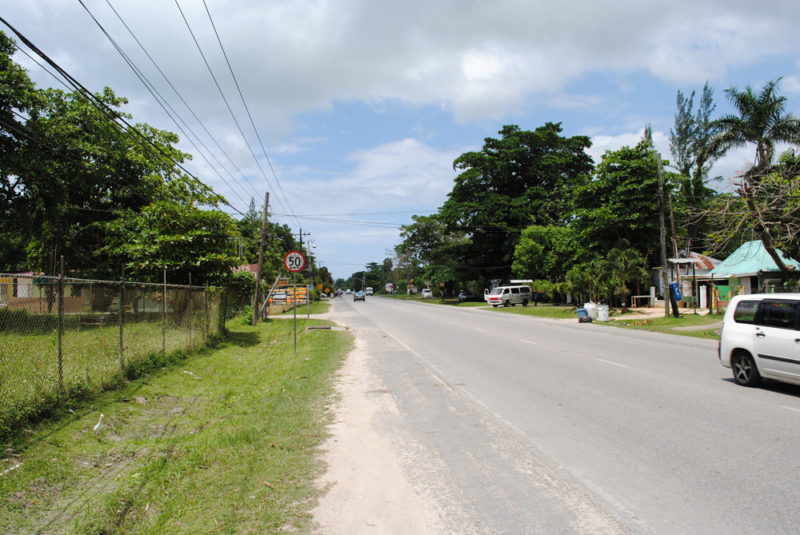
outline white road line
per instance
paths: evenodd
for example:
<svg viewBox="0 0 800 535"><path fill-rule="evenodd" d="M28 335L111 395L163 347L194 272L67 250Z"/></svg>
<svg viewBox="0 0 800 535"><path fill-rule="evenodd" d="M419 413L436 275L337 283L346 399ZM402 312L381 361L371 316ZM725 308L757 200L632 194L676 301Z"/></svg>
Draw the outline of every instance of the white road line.
<svg viewBox="0 0 800 535"><path fill-rule="evenodd" d="M536 342L531 341L522 339L519 339L519 341L525 343L533 345L538 345L538 343Z"/></svg>
<svg viewBox="0 0 800 535"><path fill-rule="evenodd" d="M631 366L615 362L602 359L596 359L597 361L616 366L624 368L631 368Z"/></svg>
<svg viewBox="0 0 800 535"><path fill-rule="evenodd" d="M800 412L800 408L788 406L786 405L781 405L781 407L795 412Z"/></svg>
<svg viewBox="0 0 800 535"><path fill-rule="evenodd" d="M477 327L474 329L480 332L484 333L488 332L487 330L479 327Z"/></svg>

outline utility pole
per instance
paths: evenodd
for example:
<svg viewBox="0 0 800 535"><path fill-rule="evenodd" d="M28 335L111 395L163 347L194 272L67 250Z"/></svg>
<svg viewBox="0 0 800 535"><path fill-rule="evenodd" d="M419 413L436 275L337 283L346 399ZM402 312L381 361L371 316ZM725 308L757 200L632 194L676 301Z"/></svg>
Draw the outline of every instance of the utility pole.
<svg viewBox="0 0 800 535"><path fill-rule="evenodd" d="M659 187L658 197L659 201L660 242L660 244L663 269L662 290L665 303L665 313L664 317L669 317L669 308L670 304L669 297L668 279L665 228L665 201L662 168L662 161L660 153L656 152L657 162L657 171Z"/></svg>
<svg viewBox="0 0 800 535"><path fill-rule="evenodd" d="M260 287L262 274L266 233L266 226L268 214L269 196L269 192L266 192L265 196L264 211L263 209L258 261L255 286L255 292L253 306L253 311L252 326L257 324L260 307Z"/></svg>

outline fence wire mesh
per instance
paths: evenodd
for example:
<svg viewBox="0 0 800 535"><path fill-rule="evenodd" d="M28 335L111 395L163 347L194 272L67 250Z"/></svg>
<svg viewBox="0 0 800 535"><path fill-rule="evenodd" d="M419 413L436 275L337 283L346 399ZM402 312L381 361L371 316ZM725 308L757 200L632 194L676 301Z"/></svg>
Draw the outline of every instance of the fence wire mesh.
<svg viewBox="0 0 800 535"><path fill-rule="evenodd" d="M90 280L28 275L0 274L0 430L36 413L42 407L67 392L79 390L97 391L120 375L128 367L155 354L194 349L203 345L219 331L222 292L218 289L185 286Z"/></svg>

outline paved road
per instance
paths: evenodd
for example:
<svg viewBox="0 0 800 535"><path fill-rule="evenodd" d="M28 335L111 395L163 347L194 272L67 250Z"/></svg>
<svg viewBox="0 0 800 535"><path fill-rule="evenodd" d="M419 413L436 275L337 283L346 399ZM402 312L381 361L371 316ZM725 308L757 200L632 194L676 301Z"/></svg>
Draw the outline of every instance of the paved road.
<svg viewBox="0 0 800 535"><path fill-rule="evenodd" d="M463 309L374 297L355 304L347 297L337 300L334 316L367 342L373 372L380 375L387 389L373 394L393 396L398 413L383 415L379 424L393 442L418 493L435 502L449 533L548 534L577 533L796 533L800 527L797 482L800 471L800 389L777 384L760 390L737 387L716 359L716 342L582 324L520 317L486 310Z"/></svg>

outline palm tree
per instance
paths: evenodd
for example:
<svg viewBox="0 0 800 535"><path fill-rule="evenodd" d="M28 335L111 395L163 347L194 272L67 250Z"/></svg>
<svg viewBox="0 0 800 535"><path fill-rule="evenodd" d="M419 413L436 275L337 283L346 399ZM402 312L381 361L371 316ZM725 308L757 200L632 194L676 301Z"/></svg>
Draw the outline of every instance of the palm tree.
<svg viewBox="0 0 800 535"><path fill-rule="evenodd" d="M785 111L786 97L778 94L779 79L766 83L760 93L756 94L750 85L743 92L733 87L724 91L739 115L726 115L713 123L719 132L710 142L708 151L717 156L721 156L730 149L751 144L757 146L753 165L742 176L742 181L737 191L744 200L754 221L754 229L763 243L765 249L783 273L789 273L788 269L775 250L769 225L762 217L756 203L756 194L762 177L766 176L773 163L776 145L782 142L800 146L800 119Z"/></svg>
<svg viewBox="0 0 800 535"><path fill-rule="evenodd" d="M800 144L800 119L785 111L786 97L779 95L778 91L779 79L767 83L759 94L755 94L750 85L743 92L733 87L725 91L729 100L740 115L727 115L714 122L719 132L710 142L710 152L723 154L732 148L740 147L751 143L756 145L756 153L753 166L745 174L745 180L757 179L760 174L772 165L776 144L781 143Z"/></svg>

